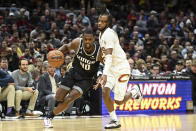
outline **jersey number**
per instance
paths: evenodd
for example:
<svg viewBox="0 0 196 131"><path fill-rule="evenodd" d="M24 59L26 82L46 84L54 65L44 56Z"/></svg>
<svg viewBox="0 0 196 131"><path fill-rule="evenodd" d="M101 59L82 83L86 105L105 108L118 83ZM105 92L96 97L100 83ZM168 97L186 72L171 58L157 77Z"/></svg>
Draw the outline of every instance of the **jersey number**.
<svg viewBox="0 0 196 131"><path fill-rule="evenodd" d="M86 64L81 62L80 63L83 69L88 70L90 70L90 64Z"/></svg>

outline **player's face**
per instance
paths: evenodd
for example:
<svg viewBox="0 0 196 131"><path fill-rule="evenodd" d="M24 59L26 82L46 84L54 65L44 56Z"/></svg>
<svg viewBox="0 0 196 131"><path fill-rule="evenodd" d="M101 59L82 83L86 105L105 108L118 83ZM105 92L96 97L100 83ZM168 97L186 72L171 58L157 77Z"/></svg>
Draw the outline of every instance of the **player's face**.
<svg viewBox="0 0 196 131"><path fill-rule="evenodd" d="M22 60L20 66L20 70L23 72L27 72L28 68L28 61L26 60Z"/></svg>
<svg viewBox="0 0 196 131"><path fill-rule="evenodd" d="M88 50L91 49L92 49L93 45L94 46L93 42L94 44L94 38L92 34L84 34L83 37L83 42L84 48Z"/></svg>
<svg viewBox="0 0 196 131"><path fill-rule="evenodd" d="M98 21L98 28L100 31L104 31L108 26L109 22L108 20L108 16L106 15L101 15L103 16L99 16Z"/></svg>

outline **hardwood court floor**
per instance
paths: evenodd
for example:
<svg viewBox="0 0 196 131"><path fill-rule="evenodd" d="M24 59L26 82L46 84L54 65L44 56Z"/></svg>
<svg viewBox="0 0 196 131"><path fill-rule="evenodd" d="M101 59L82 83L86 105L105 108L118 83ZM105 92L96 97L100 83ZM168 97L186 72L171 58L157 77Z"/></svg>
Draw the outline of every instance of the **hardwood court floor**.
<svg viewBox="0 0 196 131"><path fill-rule="evenodd" d="M96 116L92 117L79 117L73 116L59 119L61 118L56 118L52 121L54 126L54 128L43 128L43 120L42 118L30 120L18 120L0 121L0 131L100 131L104 130L104 125L108 122L109 118L107 117ZM179 115L175 114L173 114L168 115L155 115L151 116L147 115L137 115L123 116L119 116L119 118L121 122L122 127L118 129L106 130L109 131L196 131L196 114L183 114Z"/></svg>

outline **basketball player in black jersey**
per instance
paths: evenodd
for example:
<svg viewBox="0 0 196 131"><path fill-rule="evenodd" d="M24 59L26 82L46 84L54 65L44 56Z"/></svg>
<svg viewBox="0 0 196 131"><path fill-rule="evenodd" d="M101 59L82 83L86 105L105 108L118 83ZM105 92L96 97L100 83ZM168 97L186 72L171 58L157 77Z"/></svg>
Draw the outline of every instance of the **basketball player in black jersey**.
<svg viewBox="0 0 196 131"><path fill-rule="evenodd" d="M95 43L94 38L93 32L90 30L86 30L83 34L81 38L77 38L68 44L65 44L61 47L59 49L61 52L66 53L70 51L71 50L75 50L76 54L74 58L72 63L72 67L69 70L65 75L61 82L61 86L57 91L56 96L56 100L60 102L56 108L48 114L47 118L44 121L45 127L49 127L49 128L53 127L51 123L50 118L53 118L54 116L67 109L71 103L80 97L91 87L93 87L93 82L92 80L94 76L96 76L98 69L99 65L99 61L103 61L101 59L101 53L99 44Z"/></svg>

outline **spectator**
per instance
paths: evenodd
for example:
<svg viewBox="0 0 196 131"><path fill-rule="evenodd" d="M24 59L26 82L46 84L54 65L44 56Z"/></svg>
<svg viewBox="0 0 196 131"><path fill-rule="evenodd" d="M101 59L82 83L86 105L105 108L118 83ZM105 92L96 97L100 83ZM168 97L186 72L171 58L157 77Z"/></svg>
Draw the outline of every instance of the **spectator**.
<svg viewBox="0 0 196 131"><path fill-rule="evenodd" d="M178 53L182 51L183 50L183 46L181 45L180 44L180 40L177 38L176 37L173 43L170 48L170 50L174 50L178 51Z"/></svg>
<svg viewBox="0 0 196 131"><path fill-rule="evenodd" d="M196 44L196 40L195 36L193 32L189 32L188 35L187 42L188 40L191 44L192 45L193 45L195 49Z"/></svg>
<svg viewBox="0 0 196 131"><path fill-rule="evenodd" d="M121 35L119 34L124 34L124 28L122 26L120 21L117 21L115 25L114 24L112 28L117 34Z"/></svg>
<svg viewBox="0 0 196 131"><path fill-rule="evenodd" d="M195 59L196 57L196 51L194 50L192 49L194 48L190 48L192 47L192 46L187 49L187 53L185 54L184 59Z"/></svg>
<svg viewBox="0 0 196 131"><path fill-rule="evenodd" d="M62 43L63 42L68 43L67 40L67 39L71 39L71 34L72 36L71 31L71 25L67 23L65 23L63 29L64 30L60 30L60 34L63 36L64 36L61 42Z"/></svg>
<svg viewBox="0 0 196 131"><path fill-rule="evenodd" d="M150 76L160 76L160 66L157 64L153 64L151 67L150 72Z"/></svg>
<svg viewBox="0 0 196 131"><path fill-rule="evenodd" d="M31 64L35 63L35 58L31 55L30 50L29 48L26 48L23 54L24 55L19 58L21 59L25 59L23 58L27 59L29 64Z"/></svg>
<svg viewBox="0 0 196 131"><path fill-rule="evenodd" d="M182 57L184 58L187 53L187 49L191 46L191 43L188 41L186 41L184 45L184 48L181 52Z"/></svg>
<svg viewBox="0 0 196 131"><path fill-rule="evenodd" d="M190 72L191 70L192 60L190 59L186 59L185 62L185 69L184 67L183 72Z"/></svg>
<svg viewBox="0 0 196 131"><path fill-rule="evenodd" d="M169 30L168 25L169 24L165 24L163 28L161 30L159 34L162 34L164 38L170 38L171 36L171 30Z"/></svg>
<svg viewBox="0 0 196 131"><path fill-rule="evenodd" d="M11 48L12 48L11 53L11 54L8 58L9 67L7 68L11 71L15 71L14 70L18 69L19 61L19 55L17 51L17 46L16 45L12 45Z"/></svg>
<svg viewBox="0 0 196 131"><path fill-rule="evenodd" d="M85 8L81 8L80 13L81 14L77 17L81 17L82 19L82 24L85 26L90 26L91 28L91 23L90 19L86 16L85 12Z"/></svg>
<svg viewBox="0 0 196 131"><path fill-rule="evenodd" d="M136 69L138 69L140 73L140 76L146 76L148 73L147 69L145 65L145 61L142 59L138 59L136 62Z"/></svg>
<svg viewBox="0 0 196 131"><path fill-rule="evenodd" d="M34 82L33 84L36 90L37 89L38 91L38 84L40 76L40 70L36 68L30 72L32 76L32 78Z"/></svg>
<svg viewBox="0 0 196 131"><path fill-rule="evenodd" d="M160 63L162 68L161 71L167 72L171 72L171 70L170 63L169 63L167 55L161 55Z"/></svg>
<svg viewBox="0 0 196 131"><path fill-rule="evenodd" d="M33 58L36 58L41 55L40 54L36 49L35 46L35 44L36 43L32 42L27 43L30 45L28 45L30 52L30 53Z"/></svg>
<svg viewBox="0 0 196 131"><path fill-rule="evenodd" d="M92 27L94 27L96 22L97 22L98 16L95 8L91 8L89 13L88 16L91 22Z"/></svg>
<svg viewBox="0 0 196 131"><path fill-rule="evenodd" d="M45 105L47 105L49 110L53 110L55 106L56 101L55 96L57 88L58 83L60 82L60 78L59 76L55 74L55 68L48 64L46 65L47 67L47 72L45 73L40 77L38 86L39 92L39 101L42 106L46 104L44 103L48 103Z"/></svg>
<svg viewBox="0 0 196 131"><path fill-rule="evenodd" d="M27 110L26 111L25 116L36 116L33 113L33 112L38 95L38 91L33 85L33 80L31 75L28 71L27 73L28 67L28 60L26 59L21 59L19 63L19 69L14 71L12 74L13 79L14 79L16 91L16 107L17 115L20 115L21 104L21 100L30 100L28 106Z"/></svg>
<svg viewBox="0 0 196 131"><path fill-rule="evenodd" d="M127 17L127 20L132 22L133 24L134 26L137 20L137 16L134 9L131 9Z"/></svg>
<svg viewBox="0 0 196 131"><path fill-rule="evenodd" d="M10 74L9 73L7 69L8 67L8 60L4 57L0 59L0 101L2 101L6 99L7 101L7 111L5 115L9 117L14 117L16 116L14 107L16 106L14 105L15 99L15 95L14 80Z"/></svg>
<svg viewBox="0 0 196 131"><path fill-rule="evenodd" d="M191 66L191 70L190 70L186 72L191 78L192 84L192 95L193 105L196 106L196 94L195 96L196 92L196 87L195 89L196 85L196 58L194 61L193 59Z"/></svg>
<svg viewBox="0 0 196 131"><path fill-rule="evenodd" d="M67 55L65 57L65 65L68 65L72 60L71 56Z"/></svg>
<svg viewBox="0 0 196 131"><path fill-rule="evenodd" d="M42 44L41 46L41 50L40 51L41 57L43 61L47 60L47 55L48 51L47 46L46 44Z"/></svg>
<svg viewBox="0 0 196 131"><path fill-rule="evenodd" d="M184 65L182 61L180 60L176 63L175 68L176 69L172 71L172 74L175 75L183 75L185 73L183 69L184 69Z"/></svg>
<svg viewBox="0 0 196 131"><path fill-rule="evenodd" d="M3 40L2 45L0 49L0 55L2 52L5 56L6 57L8 53L8 52L10 49L8 46L7 42L5 40L4 42Z"/></svg>
<svg viewBox="0 0 196 131"><path fill-rule="evenodd" d="M61 45L61 43L59 39L55 37L55 33L53 32L51 33L50 34L50 38L49 43L51 43L52 44L54 48L59 48Z"/></svg>
<svg viewBox="0 0 196 131"><path fill-rule="evenodd" d="M47 33L51 32L50 31L51 26L49 21L46 21L46 17L44 15L40 17L40 21L38 25L39 26L41 27L40 28L43 32ZM35 28L38 28L39 31L39 27L37 27ZM37 29L36 30L37 32Z"/></svg>
<svg viewBox="0 0 196 131"><path fill-rule="evenodd" d="M33 39L37 38L40 34L41 32L41 25L39 24L37 24L35 28L35 29L30 32L30 38Z"/></svg>
<svg viewBox="0 0 196 131"><path fill-rule="evenodd" d="M130 55L130 57L133 57L136 51L135 48L135 42L134 41L130 41L129 43L129 47L128 52Z"/></svg>
<svg viewBox="0 0 196 131"><path fill-rule="evenodd" d="M169 63L171 66L171 71L173 71L177 62L179 58L177 53L174 49L172 52L171 50L171 58L169 58Z"/></svg>
<svg viewBox="0 0 196 131"><path fill-rule="evenodd" d="M131 77L137 76L141 76L141 74L139 70L134 68L135 64L133 59L131 58L128 59L128 60L130 67L131 71L130 76L131 74Z"/></svg>
<svg viewBox="0 0 196 131"><path fill-rule="evenodd" d="M159 30L157 30L159 25L158 21L155 16L154 14L150 14L149 19L147 23L148 32L149 32L151 36L156 36L156 32Z"/></svg>
<svg viewBox="0 0 196 131"><path fill-rule="evenodd" d="M143 17L145 16L141 14L138 21L137 20L136 24L138 27L138 31L143 33L143 34L147 32L147 20Z"/></svg>
<svg viewBox="0 0 196 131"><path fill-rule="evenodd" d="M20 32L16 31L14 32L13 33L13 34L9 40L9 45L8 43L9 46L16 43L20 43L21 41L19 37L19 33Z"/></svg>
<svg viewBox="0 0 196 131"><path fill-rule="evenodd" d="M171 32L171 36L173 37L177 37L181 36L181 32L180 28L177 24L175 19L171 19L170 21L170 25L169 23L168 28Z"/></svg>
<svg viewBox="0 0 196 131"><path fill-rule="evenodd" d="M39 18L40 19L38 15L38 12L35 8L32 12L32 14L29 22L34 26L35 25L39 22Z"/></svg>
<svg viewBox="0 0 196 131"><path fill-rule="evenodd" d="M64 77L68 69L68 66L64 65L62 65L61 68L61 78L65 78Z"/></svg>

